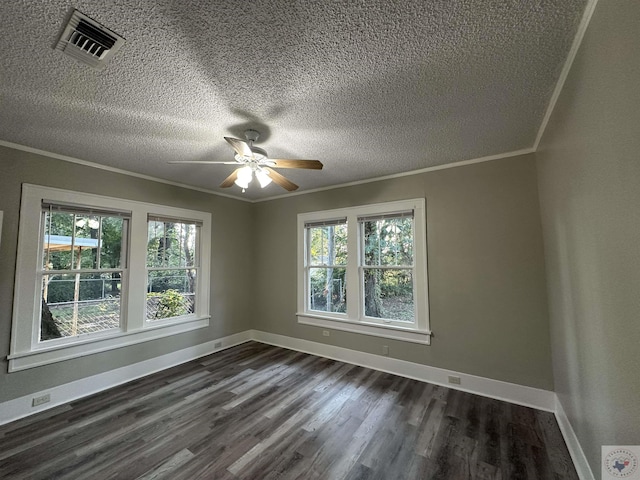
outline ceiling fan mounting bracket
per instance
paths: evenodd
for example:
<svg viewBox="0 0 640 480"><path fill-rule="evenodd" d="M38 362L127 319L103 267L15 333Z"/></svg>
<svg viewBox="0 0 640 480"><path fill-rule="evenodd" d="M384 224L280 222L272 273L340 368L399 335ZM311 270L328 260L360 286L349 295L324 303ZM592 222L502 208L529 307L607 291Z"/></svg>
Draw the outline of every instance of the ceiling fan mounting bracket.
<svg viewBox="0 0 640 480"><path fill-rule="evenodd" d="M257 130L251 129L246 129L244 133L246 138L248 142L253 142L257 141L260 135L260 134Z"/></svg>

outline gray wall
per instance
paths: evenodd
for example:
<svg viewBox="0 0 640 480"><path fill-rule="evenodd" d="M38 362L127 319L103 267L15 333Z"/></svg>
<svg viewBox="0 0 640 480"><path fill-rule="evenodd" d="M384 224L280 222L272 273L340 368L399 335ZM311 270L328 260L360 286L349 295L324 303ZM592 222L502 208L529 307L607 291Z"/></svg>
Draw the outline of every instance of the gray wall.
<svg viewBox="0 0 640 480"><path fill-rule="evenodd" d="M0 402L71 381L158 356L250 328L250 310L244 294L246 275L252 267L252 205L248 203L70 163L7 148L0 146L0 210L5 211L0 248L0 350ZM211 322L209 327L104 353L8 374L6 356L9 351L20 197L23 182L211 212L213 221L212 234Z"/></svg>
<svg viewBox="0 0 640 480"><path fill-rule="evenodd" d="M255 328L270 332L377 354L382 354L382 345L389 345L391 357L549 390L553 388L551 366L544 265L535 162L533 155L529 155L355 186L258 203L256 209L257 252L254 285L257 299L253 313ZM435 335L431 347L337 331L328 339L322 336L320 328L298 324L296 316L296 217L298 213L424 196L427 204L427 233L431 327Z"/></svg>
<svg viewBox="0 0 640 480"><path fill-rule="evenodd" d="M600 446L610 444L640 444L640 75L640 2L601 1L597 7L537 154L547 270L555 389L596 475L600 470Z"/></svg>

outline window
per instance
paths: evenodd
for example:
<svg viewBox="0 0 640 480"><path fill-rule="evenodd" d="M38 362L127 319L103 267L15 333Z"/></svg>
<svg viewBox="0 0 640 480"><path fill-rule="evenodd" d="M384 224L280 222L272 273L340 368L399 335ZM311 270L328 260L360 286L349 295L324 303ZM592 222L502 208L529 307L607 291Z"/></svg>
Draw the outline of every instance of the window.
<svg viewBox="0 0 640 480"><path fill-rule="evenodd" d="M44 231L40 252L42 263L38 273L41 277L41 291L38 297L42 299L39 336L41 342L121 328L122 309L124 275L126 265L127 235L130 212L112 212L67 205L42 203L41 223Z"/></svg>
<svg viewBox="0 0 640 480"><path fill-rule="evenodd" d="M423 199L412 200L301 214L298 217L299 283L298 304L298 319L300 323L428 344L430 336L428 328L428 303L425 210Z"/></svg>
<svg viewBox="0 0 640 480"><path fill-rule="evenodd" d="M414 236L413 231L413 211L358 218L360 237L362 241L360 260L360 282L363 289L364 317L385 319L389 322L393 321L415 323L414 293L413 270L414 272L413 251Z"/></svg>
<svg viewBox="0 0 640 480"><path fill-rule="evenodd" d="M346 218L333 221L306 224L308 240L308 259L306 268L309 285L309 309L318 311L335 312L346 312L346 282L347 246L347 231Z"/></svg>
<svg viewBox="0 0 640 480"><path fill-rule="evenodd" d="M147 267L147 290L146 317L148 321L177 317L194 313L196 302L196 284L198 276L198 248L201 223L193 221L170 219L149 215L148 224Z"/></svg>
<svg viewBox="0 0 640 480"><path fill-rule="evenodd" d="M9 372L107 350L204 327L209 324L209 262L211 219L208 213L31 185L23 185L19 232L17 265Z"/></svg>

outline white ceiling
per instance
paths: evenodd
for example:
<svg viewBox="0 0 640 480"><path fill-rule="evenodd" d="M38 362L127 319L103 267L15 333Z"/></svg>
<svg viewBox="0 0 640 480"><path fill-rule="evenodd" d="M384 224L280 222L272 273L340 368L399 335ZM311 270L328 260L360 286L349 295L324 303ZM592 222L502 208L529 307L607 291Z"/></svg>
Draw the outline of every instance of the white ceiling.
<svg viewBox="0 0 640 480"><path fill-rule="evenodd" d="M53 49L73 5L63 0L0 2L1 33L0 38L0 140L249 199L267 198L287 192L273 184L261 191L256 181L243 195L237 186L222 190L216 186L235 168L231 165L168 165L169 160L232 160L234 155L222 136L242 137L247 126L263 133L259 143L274 158L308 158L323 161L325 170L279 170L301 186L301 191L532 148L586 6L586 0L435 0L303 1L261 0L249 2L190 0L75 0L74 7L127 39L125 44L103 71L94 70Z"/></svg>

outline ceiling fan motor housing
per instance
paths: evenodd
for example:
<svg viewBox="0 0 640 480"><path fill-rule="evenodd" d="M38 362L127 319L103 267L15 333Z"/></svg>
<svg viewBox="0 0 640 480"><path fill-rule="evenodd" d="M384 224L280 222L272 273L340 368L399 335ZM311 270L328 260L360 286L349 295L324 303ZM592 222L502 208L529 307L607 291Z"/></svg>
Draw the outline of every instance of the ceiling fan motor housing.
<svg viewBox="0 0 640 480"><path fill-rule="evenodd" d="M247 129L249 130L245 130L244 135L245 133L245 137L249 142L253 142L257 141L260 135L258 131L253 129Z"/></svg>

